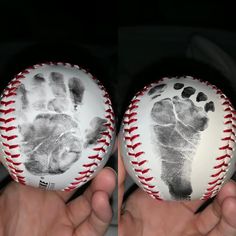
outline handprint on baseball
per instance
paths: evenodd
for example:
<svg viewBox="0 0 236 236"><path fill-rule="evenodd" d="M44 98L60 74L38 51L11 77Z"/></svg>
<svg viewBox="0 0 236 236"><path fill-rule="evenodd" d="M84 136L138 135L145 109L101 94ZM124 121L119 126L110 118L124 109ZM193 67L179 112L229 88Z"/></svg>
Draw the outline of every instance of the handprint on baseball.
<svg viewBox="0 0 236 236"><path fill-rule="evenodd" d="M85 88L82 82L79 78L75 77L65 80L63 74L58 72L51 72L47 82L43 74L36 74L32 79L32 90L28 91L22 83L19 87L17 94L21 103L21 112L19 115L22 121L18 128L22 136L22 151L28 157L24 164L27 170L34 175L50 175L61 174L65 172L80 158L82 150L82 146L87 147L96 144L101 135L101 132L107 128L103 125L108 121L99 117L91 117L90 127L87 131L86 140L82 140L78 123L78 118L73 111L78 111L83 104L83 96ZM33 121L29 121L27 118L32 110L37 111ZM49 98L45 92L47 85L54 96Z"/></svg>
<svg viewBox="0 0 236 236"><path fill-rule="evenodd" d="M207 128L208 124L208 118L207 113L215 110L213 101L207 102L207 95L201 92L199 92L196 98L196 102L205 101L204 107L195 105L191 99L191 96L195 94L196 90L195 88L190 86L184 88L184 83L174 83L174 90L182 90L181 97L175 96L172 98L166 98L159 101L155 102L151 111L151 116L155 124L153 128L155 135L155 144L162 161L162 171L161 178L168 186L170 194L172 195L173 199L190 199L190 195L192 192L192 188L190 178L193 158L200 139L201 132ZM164 92L167 85L162 84L154 87L147 93L154 99Z"/></svg>

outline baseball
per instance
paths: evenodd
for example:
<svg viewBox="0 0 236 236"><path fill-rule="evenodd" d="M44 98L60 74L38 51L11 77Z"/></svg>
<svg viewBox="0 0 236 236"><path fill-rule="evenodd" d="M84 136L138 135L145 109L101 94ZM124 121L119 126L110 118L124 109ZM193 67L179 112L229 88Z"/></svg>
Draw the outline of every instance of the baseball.
<svg viewBox="0 0 236 236"><path fill-rule="evenodd" d="M186 200L207 199L216 195L221 188L233 175L235 168L236 156L234 152L235 148L235 123L236 113L230 101L222 91L215 86L207 82L188 76L180 77L164 78L147 86L132 99L124 115L120 133L121 152L126 170L139 187L148 193L152 198L163 200Z"/></svg>
<svg viewBox="0 0 236 236"><path fill-rule="evenodd" d="M0 138L1 160L8 170L13 179L19 183L49 190L60 190L69 191L79 187L91 179L103 168L111 154L113 145L115 140L115 133L114 114L109 96L104 87L92 74L83 69L78 66L67 63L58 63L50 62L38 64L26 69L18 74L10 82L1 95L0 104Z"/></svg>

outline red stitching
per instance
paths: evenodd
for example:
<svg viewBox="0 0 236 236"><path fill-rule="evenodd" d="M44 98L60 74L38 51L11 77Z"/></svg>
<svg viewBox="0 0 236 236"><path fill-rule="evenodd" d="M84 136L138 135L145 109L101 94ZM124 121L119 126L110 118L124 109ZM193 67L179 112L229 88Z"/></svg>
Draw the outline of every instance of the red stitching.
<svg viewBox="0 0 236 236"><path fill-rule="evenodd" d="M132 161L131 163L135 165L141 166L147 162L147 160L144 160L139 162L137 161Z"/></svg>
<svg viewBox="0 0 236 236"><path fill-rule="evenodd" d="M19 162L15 162L12 160L8 158L6 158L6 161L12 163L13 165L17 165L17 166L23 163Z"/></svg>
<svg viewBox="0 0 236 236"><path fill-rule="evenodd" d="M128 148L132 148L133 150L142 144L140 143L142 142L139 142L131 145L127 145Z"/></svg>
<svg viewBox="0 0 236 236"><path fill-rule="evenodd" d="M8 141L12 140L18 137L17 135L13 135L9 136L5 135L1 135L2 138Z"/></svg>
<svg viewBox="0 0 236 236"><path fill-rule="evenodd" d="M18 127L13 126L7 127L0 126L0 130L5 130L3 131L8 132L13 130L17 128Z"/></svg>
<svg viewBox="0 0 236 236"><path fill-rule="evenodd" d="M145 182L149 182L149 181L153 180L153 177L146 178L143 176L137 176L138 178L145 181Z"/></svg>
<svg viewBox="0 0 236 236"><path fill-rule="evenodd" d="M136 127L126 128L125 127L125 132L131 133L139 128L135 126Z"/></svg>
<svg viewBox="0 0 236 236"><path fill-rule="evenodd" d="M219 181L221 181L225 178L222 177L221 178L217 178L217 179L208 183L209 185L213 185Z"/></svg>
<svg viewBox="0 0 236 236"><path fill-rule="evenodd" d="M22 173L24 171L20 169L17 169L14 167L10 165L9 164L9 168L10 168L16 172L16 175L18 173Z"/></svg>
<svg viewBox="0 0 236 236"><path fill-rule="evenodd" d="M231 134L235 135L234 131L231 129L227 129L222 132L227 133L233 133Z"/></svg>
<svg viewBox="0 0 236 236"><path fill-rule="evenodd" d="M230 118L234 117L233 116L231 113L224 116L225 119Z"/></svg>
<svg viewBox="0 0 236 236"><path fill-rule="evenodd" d="M19 158L20 156L20 154L15 154L11 155L11 158Z"/></svg>
<svg viewBox="0 0 236 236"><path fill-rule="evenodd" d="M155 191L148 189L144 187L145 190L149 193L154 194L158 194L159 192L160 191Z"/></svg>
<svg viewBox="0 0 236 236"><path fill-rule="evenodd" d="M138 120L134 118L135 119L132 119L128 121L124 121L124 125L125 124L131 125L129 124L134 123Z"/></svg>
<svg viewBox="0 0 236 236"><path fill-rule="evenodd" d="M230 141L234 142L235 140L233 138L229 137L226 137L221 139L223 141Z"/></svg>
<svg viewBox="0 0 236 236"><path fill-rule="evenodd" d="M5 92L9 93L7 94L12 93L16 91L18 87L6 87L4 91Z"/></svg>
<svg viewBox="0 0 236 236"><path fill-rule="evenodd" d="M0 122L2 122L6 124L15 120L15 118L7 118L9 119L0 118Z"/></svg>
<svg viewBox="0 0 236 236"><path fill-rule="evenodd" d="M2 113L6 115L15 111L15 109L14 108L10 108L8 109L4 110L6 109L0 109L0 113Z"/></svg>
<svg viewBox="0 0 236 236"><path fill-rule="evenodd" d="M19 86L20 83L21 85L21 81L16 79L14 79L9 83L13 86L15 86L15 85Z"/></svg>
<svg viewBox="0 0 236 236"><path fill-rule="evenodd" d="M91 174L95 172L93 170L92 172L89 168L89 170L87 170L79 172L79 174L89 174L87 173ZM72 184L72 183L71 182L71 184Z"/></svg>
<svg viewBox="0 0 236 236"><path fill-rule="evenodd" d="M134 169L134 171L140 173L144 174L150 171L150 169L148 168L146 169Z"/></svg>
<svg viewBox="0 0 236 236"><path fill-rule="evenodd" d="M100 133L104 136L110 137L108 138L111 139L112 137L108 131L105 131Z"/></svg>
<svg viewBox="0 0 236 236"><path fill-rule="evenodd" d="M227 166L229 165L224 162L218 165L214 166L214 169L218 169L224 167L229 167Z"/></svg>
<svg viewBox="0 0 236 236"><path fill-rule="evenodd" d="M15 103L16 102L12 100L10 101L1 101L1 105L6 106L10 105Z"/></svg>
<svg viewBox="0 0 236 236"><path fill-rule="evenodd" d="M221 160L226 158L230 158L231 156L229 154L225 154L225 155L220 156L215 159L217 160Z"/></svg>
<svg viewBox="0 0 236 236"><path fill-rule="evenodd" d="M108 124L104 124L105 126L113 132L114 132L114 129L111 123L106 123Z"/></svg>
<svg viewBox="0 0 236 236"><path fill-rule="evenodd" d="M90 177L89 175L84 175L86 176L76 177L75 180L82 180L82 179Z"/></svg>
<svg viewBox="0 0 236 236"><path fill-rule="evenodd" d="M145 182L141 181L140 182L140 183L147 187L151 189L155 187L154 185L150 185Z"/></svg>
<svg viewBox="0 0 236 236"><path fill-rule="evenodd" d="M232 151L232 149L229 145L228 143L227 145L220 147L219 150L228 150Z"/></svg>
<svg viewBox="0 0 236 236"><path fill-rule="evenodd" d="M18 145L10 145L5 143L1 143L4 145L2 146L5 146L10 149L18 148L20 146Z"/></svg>
<svg viewBox="0 0 236 236"><path fill-rule="evenodd" d="M134 157L137 158L143 154L145 153L142 151L135 153L128 152L129 155Z"/></svg>
<svg viewBox="0 0 236 236"><path fill-rule="evenodd" d="M86 164L82 165L87 168L87 167L98 166L98 164L94 162L94 163Z"/></svg>
<svg viewBox="0 0 236 236"><path fill-rule="evenodd" d="M111 115L107 115L107 116L104 117L108 119L109 119L111 123L114 123L114 120Z"/></svg>
<svg viewBox="0 0 236 236"><path fill-rule="evenodd" d="M222 173L226 172L226 170L221 169L220 171L216 173L211 175L211 177L217 177Z"/></svg>
<svg viewBox="0 0 236 236"><path fill-rule="evenodd" d="M138 106L136 105L132 105L132 107L131 105L129 109L131 110L131 111L138 108Z"/></svg>
<svg viewBox="0 0 236 236"><path fill-rule="evenodd" d="M109 146L109 141L108 143L106 139L101 139L96 142L100 143L104 143L104 145Z"/></svg>
<svg viewBox="0 0 236 236"><path fill-rule="evenodd" d="M128 119L132 119L130 118L137 115L137 112L133 112L129 114L126 113L124 116L126 118L127 116Z"/></svg>
<svg viewBox="0 0 236 236"><path fill-rule="evenodd" d="M101 152L100 151L105 153L105 151L106 151L104 147L102 146L103 147L97 147L92 149L95 151Z"/></svg>
<svg viewBox="0 0 236 236"><path fill-rule="evenodd" d="M131 136L133 137L125 136L126 141L127 140L130 140L132 143L132 141L140 136L141 135L137 134L135 135Z"/></svg>
<svg viewBox="0 0 236 236"><path fill-rule="evenodd" d="M96 159L100 161L101 160L102 160L101 156L100 158L98 154L95 155L87 157L90 159Z"/></svg>
<svg viewBox="0 0 236 236"><path fill-rule="evenodd" d="M16 96L18 94L14 93L11 93L7 94L3 94L3 97L6 98L13 96Z"/></svg>

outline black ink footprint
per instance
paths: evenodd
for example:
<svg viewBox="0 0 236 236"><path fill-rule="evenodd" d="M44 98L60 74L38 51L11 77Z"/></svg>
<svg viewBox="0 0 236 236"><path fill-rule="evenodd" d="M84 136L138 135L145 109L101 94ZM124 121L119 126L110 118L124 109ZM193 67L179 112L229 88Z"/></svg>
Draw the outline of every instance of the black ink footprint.
<svg viewBox="0 0 236 236"><path fill-rule="evenodd" d="M181 97L175 96L172 98L166 98L159 101L154 104L151 113L152 118L156 123L153 128L155 135L155 142L158 147L162 161L162 172L161 177L164 182L168 185L169 191L173 199L190 199L190 195L192 192L192 188L190 180L193 158L200 139L200 133L206 129L208 124L208 120L207 111L215 112L214 103L211 101L205 104L204 108L200 105L199 107L194 104L191 98L196 92L196 89L192 87L184 87L184 83L175 83L173 87L176 90L182 90ZM167 85L163 84L155 87L149 91L149 95L155 98L163 93ZM206 102L208 99L207 95L202 92L199 92L196 97L196 102Z"/></svg>
<svg viewBox="0 0 236 236"><path fill-rule="evenodd" d="M50 100L44 99L43 95L32 93L33 89L26 90L24 84L21 84L18 89L18 93L21 103L22 116L27 117L29 107L40 112L34 119L32 123L26 121L18 127L23 138L21 147L28 159L24 163L27 170L34 175L61 174L68 170L80 157L81 155L83 143L86 143L86 147L96 144L96 143L105 127L106 120L98 117L92 117L90 124L89 135L87 135L86 140L82 140L79 136L79 127L77 121L70 115L66 112L68 109L68 104L72 104L73 109L76 111L82 103L85 89L82 82L77 78L73 77L66 82L63 75L57 72L52 72L49 77L49 82L46 81L43 74L38 74L33 77L32 86L39 92L49 88L52 92L54 98ZM31 103L32 99L37 102Z"/></svg>

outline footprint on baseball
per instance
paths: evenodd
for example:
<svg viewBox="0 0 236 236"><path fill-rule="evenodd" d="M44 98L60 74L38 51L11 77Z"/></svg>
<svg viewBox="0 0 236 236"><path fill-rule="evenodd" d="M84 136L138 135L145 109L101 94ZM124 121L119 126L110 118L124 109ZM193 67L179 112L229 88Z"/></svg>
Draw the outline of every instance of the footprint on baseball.
<svg viewBox="0 0 236 236"><path fill-rule="evenodd" d="M181 91L181 95L163 99L154 103L151 112L151 117L155 124L153 128L155 136L155 143L159 150L159 155L161 156L162 164L162 170L161 179L167 184L170 193L173 199L180 200L189 199L192 192L192 188L190 180L192 161L199 143L201 132L207 128L208 124L208 112L215 112L214 102L208 100L207 95L202 92L197 92L195 88L191 86L186 86L182 83L175 83L173 89ZM160 96L164 92L167 85L162 84L154 87L149 91L148 95L154 99ZM193 103L192 96L195 94L196 103L202 103L197 106Z"/></svg>
<svg viewBox="0 0 236 236"><path fill-rule="evenodd" d="M95 145L99 139L102 131L106 130L104 124L108 121L99 117L91 117L90 126L87 130L86 140L82 140L77 119L73 115L73 110L78 112L83 104L83 99L85 87L79 78L73 77L68 80L65 79L62 73L56 72L51 72L47 81L43 74L36 74L33 78L33 91L28 91L22 83L17 91L21 106L21 112L19 115L22 121L18 128L23 138L21 147L27 158L24 164L26 168L31 174L40 176L47 175L64 174L81 156L82 146L87 147L91 145ZM33 121L28 121L27 116L31 113L36 113L32 111L37 111L37 115L33 119ZM48 86L51 91L52 97L49 98L46 93ZM68 112L71 108L72 112Z"/></svg>

